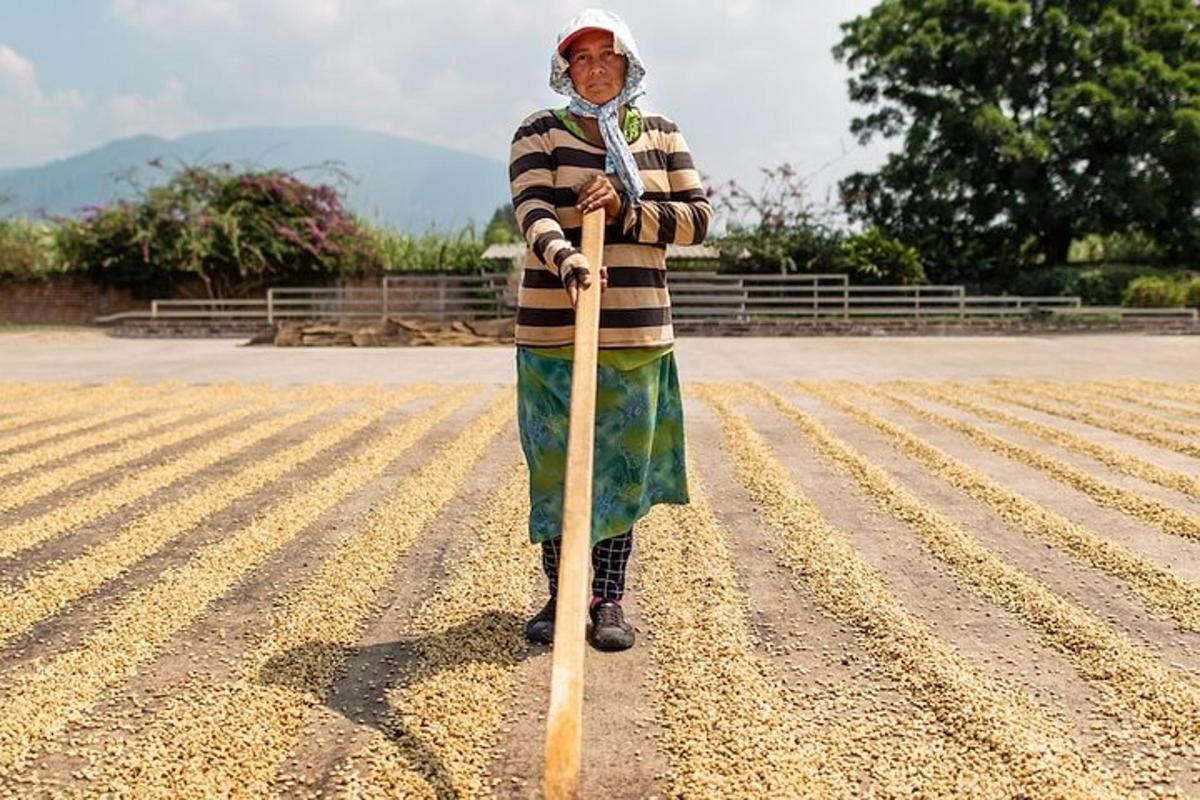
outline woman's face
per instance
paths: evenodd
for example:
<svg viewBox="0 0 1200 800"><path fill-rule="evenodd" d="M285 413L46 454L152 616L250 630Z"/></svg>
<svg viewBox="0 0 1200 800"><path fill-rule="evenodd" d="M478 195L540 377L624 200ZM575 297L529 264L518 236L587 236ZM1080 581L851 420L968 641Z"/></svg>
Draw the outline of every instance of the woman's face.
<svg viewBox="0 0 1200 800"><path fill-rule="evenodd" d="M577 92L586 100L597 105L603 105L617 96L624 86L627 67L626 57L615 52L613 34L606 31L589 31L582 34L572 43L567 55L570 76Z"/></svg>

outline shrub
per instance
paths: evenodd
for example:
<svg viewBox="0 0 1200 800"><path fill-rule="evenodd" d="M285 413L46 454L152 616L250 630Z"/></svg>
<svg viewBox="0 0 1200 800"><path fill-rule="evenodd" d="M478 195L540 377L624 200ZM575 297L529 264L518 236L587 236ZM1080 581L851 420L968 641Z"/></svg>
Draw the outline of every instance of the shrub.
<svg viewBox="0 0 1200 800"><path fill-rule="evenodd" d="M908 285L926 283L926 278L920 255L916 249L889 237L880 228L872 228L862 233L852 235L845 240L843 246L847 263L858 281Z"/></svg>
<svg viewBox="0 0 1200 800"><path fill-rule="evenodd" d="M41 279L64 270L62 261L59 257L56 239L56 229L47 223L40 224L18 219L0 220L0 280L20 280Z"/></svg>
<svg viewBox="0 0 1200 800"><path fill-rule="evenodd" d="M281 170L234 171L227 164L214 167L187 166L173 174L166 185L141 191L137 200L87 210L81 219L65 222L61 239L64 257L102 282L160 291L185 274L198 275L213 297L238 296L281 282L312 283L339 274L380 269L378 256L366 227L344 209L339 191L328 185L310 185Z"/></svg>
<svg viewBox="0 0 1200 800"><path fill-rule="evenodd" d="M718 244L722 252L722 271L773 273L782 274L813 272L847 272L849 268L842 245L842 235L836 230L830 213L815 206L807 200L807 186L792 165L784 164L774 169L763 169L764 183L758 191L752 191L734 181L729 182L718 192L716 206L729 215L728 233Z"/></svg>
<svg viewBox="0 0 1200 800"><path fill-rule="evenodd" d="M1192 278L1186 285L1185 298L1185 306L1200 309L1200 276Z"/></svg>
<svg viewBox="0 0 1200 800"><path fill-rule="evenodd" d="M1187 293L1186 284L1181 281L1162 277L1145 276L1133 279L1125 289L1122 299L1122 305L1132 307L1180 307L1184 305Z"/></svg>
<svg viewBox="0 0 1200 800"><path fill-rule="evenodd" d="M1078 287L1081 270L1077 267L1059 266L1057 267L1029 269L1020 272L1014 277L1011 287L1013 293L1024 295L1041 296L1068 296L1078 294Z"/></svg>
<svg viewBox="0 0 1200 800"><path fill-rule="evenodd" d="M1074 290L1067 293L1080 296L1084 304L1093 305L1120 305L1127 287L1131 281L1144 277L1156 277L1159 273L1150 267L1125 265L1114 267L1091 267L1080 269L1077 274Z"/></svg>
<svg viewBox="0 0 1200 800"><path fill-rule="evenodd" d="M735 182L728 182L717 194L717 207L729 215L728 233L716 243L721 251L721 271L777 273L847 273L858 283L919 284L927 280L920 252L876 227L857 233L848 233L834 210L809 202L805 181L791 165L784 164L776 168L763 170L765 181L760 189L752 191Z"/></svg>
<svg viewBox="0 0 1200 800"><path fill-rule="evenodd" d="M150 258L150 238L143 212L134 203L120 202L103 208L88 208L81 219L61 219L58 238L61 259L74 270L85 273L97 281L133 288L142 296L164 293L177 276L163 260Z"/></svg>
<svg viewBox="0 0 1200 800"><path fill-rule="evenodd" d="M1126 264L1110 264L1089 266L1060 266L1027 270L1018 273L1009 286L1001 286L996 289L1024 295L1047 296L1079 296L1085 305L1121 305L1126 286L1133 280L1140 277L1173 278L1177 272L1163 270L1144 265Z"/></svg>

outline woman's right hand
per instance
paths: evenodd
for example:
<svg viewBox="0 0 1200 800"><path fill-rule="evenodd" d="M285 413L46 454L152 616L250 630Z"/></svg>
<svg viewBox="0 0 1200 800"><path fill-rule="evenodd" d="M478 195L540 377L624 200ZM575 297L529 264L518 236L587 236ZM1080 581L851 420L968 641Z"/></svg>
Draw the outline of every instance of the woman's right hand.
<svg viewBox="0 0 1200 800"><path fill-rule="evenodd" d="M579 287L586 288L591 285L591 275L587 258L580 252L575 252L564 259L562 266L562 281L573 308L577 306ZM602 291L607 287L607 269L602 266L600 270L600 287Z"/></svg>

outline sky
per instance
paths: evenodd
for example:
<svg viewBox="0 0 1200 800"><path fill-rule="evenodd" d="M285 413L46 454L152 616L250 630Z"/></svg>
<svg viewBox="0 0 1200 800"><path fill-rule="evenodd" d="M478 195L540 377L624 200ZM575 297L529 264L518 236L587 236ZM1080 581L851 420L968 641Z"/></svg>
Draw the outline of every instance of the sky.
<svg viewBox="0 0 1200 800"><path fill-rule="evenodd" d="M145 133L171 138L192 132L250 125L338 124L391 133L505 160L515 126L531 111L563 103L546 85L555 34L585 4L553 0L0 0L0 168L35 165L90 149L114 139ZM761 168L788 162L809 178L811 196L820 201L842 175L881 164L892 143L877 140L863 147L849 131L850 119L865 112L847 99L847 69L830 55L841 23L869 10L874 0L616 0L604 6L622 15L632 28L648 71L644 108L667 115L680 124L700 168L714 185L732 179L755 186Z"/></svg>

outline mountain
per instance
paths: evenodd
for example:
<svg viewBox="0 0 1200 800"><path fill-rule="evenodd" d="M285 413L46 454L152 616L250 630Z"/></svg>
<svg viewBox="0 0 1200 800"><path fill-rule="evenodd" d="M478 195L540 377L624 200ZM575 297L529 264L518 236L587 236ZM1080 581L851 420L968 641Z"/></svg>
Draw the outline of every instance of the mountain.
<svg viewBox="0 0 1200 800"><path fill-rule="evenodd" d="M159 157L168 168L180 163L217 163L297 170L300 177L315 182L335 182L337 177L327 171L306 169L332 161L354 181L343 186L348 206L372 222L418 233L435 224L442 229L456 229L474 219L481 231L497 206L510 201L506 165L500 161L381 133L335 126L255 127L196 133L171 140L145 135L114 141L91 151L37 167L0 170L0 197L12 196L3 212L30 215L76 214L82 206L99 205L133 194L128 184L116 181L116 175L128 170L143 186L164 182L167 173L146 163Z"/></svg>

